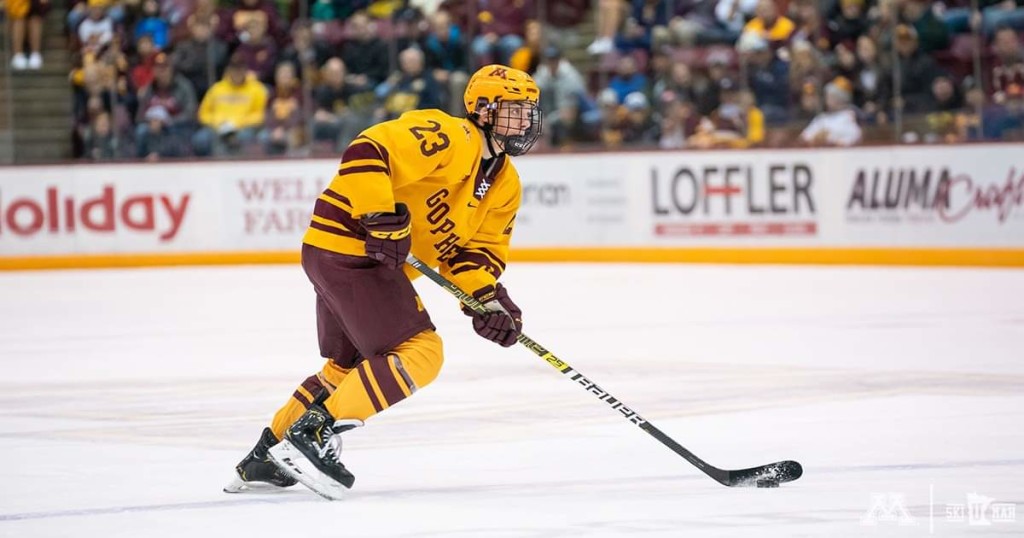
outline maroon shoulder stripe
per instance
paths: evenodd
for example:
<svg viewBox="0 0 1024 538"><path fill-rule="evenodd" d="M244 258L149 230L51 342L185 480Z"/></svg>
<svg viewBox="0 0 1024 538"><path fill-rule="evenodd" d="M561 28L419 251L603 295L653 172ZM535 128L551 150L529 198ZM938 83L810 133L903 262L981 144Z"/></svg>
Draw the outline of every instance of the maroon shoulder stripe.
<svg viewBox="0 0 1024 538"><path fill-rule="evenodd" d="M388 406L392 406L404 399L405 395L401 389L388 364L388 359L384 356L375 356L367 360L380 388L386 402Z"/></svg>
<svg viewBox="0 0 1024 538"><path fill-rule="evenodd" d="M338 170L338 175L341 176L363 173L388 173L387 167L374 165L365 165L363 166L357 166Z"/></svg>
<svg viewBox="0 0 1024 538"><path fill-rule="evenodd" d="M354 233L346 231L333 227L325 225L315 221L311 221L309 225L310 228L314 229L335 235L357 239L364 239L364 237Z"/></svg>
<svg viewBox="0 0 1024 538"><path fill-rule="evenodd" d="M386 167L388 173L390 173L389 158L388 151L380 144L375 141L364 136L359 136L349 146L344 153L342 159L343 163L348 161L364 159L374 159L382 161L382 165Z"/></svg>
<svg viewBox="0 0 1024 538"><path fill-rule="evenodd" d="M364 361L357 366L359 377L370 400L374 408L377 412L381 412L383 408L373 389L373 388L365 372L366 361Z"/></svg>
<svg viewBox="0 0 1024 538"><path fill-rule="evenodd" d="M329 197L339 201L349 206L353 206L352 205L351 201L346 197L330 189L326 189L323 194Z"/></svg>
<svg viewBox="0 0 1024 538"><path fill-rule="evenodd" d="M349 212L319 198L314 205L313 214L328 220L334 221L339 223L350 231L359 234L363 232L363 227L360 225L359 220L351 216Z"/></svg>

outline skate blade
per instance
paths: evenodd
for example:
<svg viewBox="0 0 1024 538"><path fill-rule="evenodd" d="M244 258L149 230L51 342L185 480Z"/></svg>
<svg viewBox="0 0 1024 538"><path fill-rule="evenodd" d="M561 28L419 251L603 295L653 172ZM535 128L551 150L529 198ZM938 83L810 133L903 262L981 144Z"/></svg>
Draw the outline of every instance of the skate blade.
<svg viewBox="0 0 1024 538"><path fill-rule="evenodd" d="M282 491L286 489L266 482L250 481L245 481L236 475L227 485L223 487L223 492L231 494L251 492L269 492Z"/></svg>
<svg viewBox="0 0 1024 538"><path fill-rule="evenodd" d="M317 494L329 500L341 500L346 496L347 488L323 473L318 469L297 449L286 438L269 450L269 456L278 466L281 470Z"/></svg>

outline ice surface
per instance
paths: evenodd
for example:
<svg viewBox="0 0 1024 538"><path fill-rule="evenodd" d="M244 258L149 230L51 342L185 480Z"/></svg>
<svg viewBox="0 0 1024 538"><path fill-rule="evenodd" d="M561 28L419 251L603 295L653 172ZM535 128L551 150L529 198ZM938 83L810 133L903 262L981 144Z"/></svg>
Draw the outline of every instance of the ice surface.
<svg viewBox="0 0 1024 538"><path fill-rule="evenodd" d="M503 349L477 338L452 299L425 278L416 283L446 343L446 364L437 382L357 430L346 441L346 464L358 477L349 499L332 504L299 487L270 494L227 495L219 491L269 419L301 380L319 368L312 291L298 266L2 273L0 281L0 537L376 536L535 537L596 536L1024 536L1024 271L992 270L656 265L512 265L503 280L524 312L527 333L695 453L720 467L739 468L792 458L804 464L805 477L776 489L729 489L718 485L523 348Z"/></svg>

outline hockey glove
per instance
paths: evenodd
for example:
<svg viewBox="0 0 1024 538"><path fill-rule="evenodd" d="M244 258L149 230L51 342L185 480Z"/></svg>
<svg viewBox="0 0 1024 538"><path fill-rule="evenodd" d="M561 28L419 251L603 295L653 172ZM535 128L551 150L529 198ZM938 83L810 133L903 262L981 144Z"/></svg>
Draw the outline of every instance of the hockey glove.
<svg viewBox="0 0 1024 538"><path fill-rule="evenodd" d="M477 334L504 347L513 346L522 330L522 313L520 309L509 297L506 289L499 283L495 288L487 287L473 295L490 311L485 314L478 313L463 306L463 312L473 318L473 326Z"/></svg>
<svg viewBox="0 0 1024 538"><path fill-rule="evenodd" d="M361 222L367 233L365 244L366 253L368 257L391 269L401 268L405 261L411 247L411 226L410 215L405 204L401 203L395 203L395 213L372 213L362 218Z"/></svg>

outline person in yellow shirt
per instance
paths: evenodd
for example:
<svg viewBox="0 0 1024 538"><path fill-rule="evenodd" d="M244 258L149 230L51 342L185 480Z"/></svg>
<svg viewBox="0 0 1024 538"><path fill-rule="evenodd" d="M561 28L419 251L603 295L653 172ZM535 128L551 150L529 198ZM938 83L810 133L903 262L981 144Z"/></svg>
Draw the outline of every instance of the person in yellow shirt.
<svg viewBox="0 0 1024 538"><path fill-rule="evenodd" d="M268 98L267 90L248 69L244 59L236 56L230 60L223 79L214 84L204 96L198 109L199 129L192 137L193 151L199 156L218 155L236 151L246 144L254 141L265 120L265 111Z"/></svg>
<svg viewBox="0 0 1024 538"><path fill-rule="evenodd" d="M236 466L236 476L224 491L239 492L262 482L284 487L299 481L326 498L339 498L355 479L340 461L341 434L414 394L435 379L443 362L442 342L410 281L419 274L404 262L410 252L489 306L487 315L465 311L478 334L503 346L513 346L522 328L521 311L498 280L506 266L510 239L521 198L520 179L510 158L529 152L542 132L538 86L528 74L499 64L481 67L470 79L464 95L467 118L455 118L439 110L416 110L366 129L346 148L334 179L316 202L302 248L302 265L315 290L320 353L327 360L320 372L306 379L273 418L254 449Z"/></svg>
<svg viewBox="0 0 1024 538"><path fill-rule="evenodd" d="M787 44L796 28L795 23L785 16L780 16L775 0L759 0L755 11L756 16L743 27L743 34L753 33L760 36L769 42L772 50L776 50Z"/></svg>

